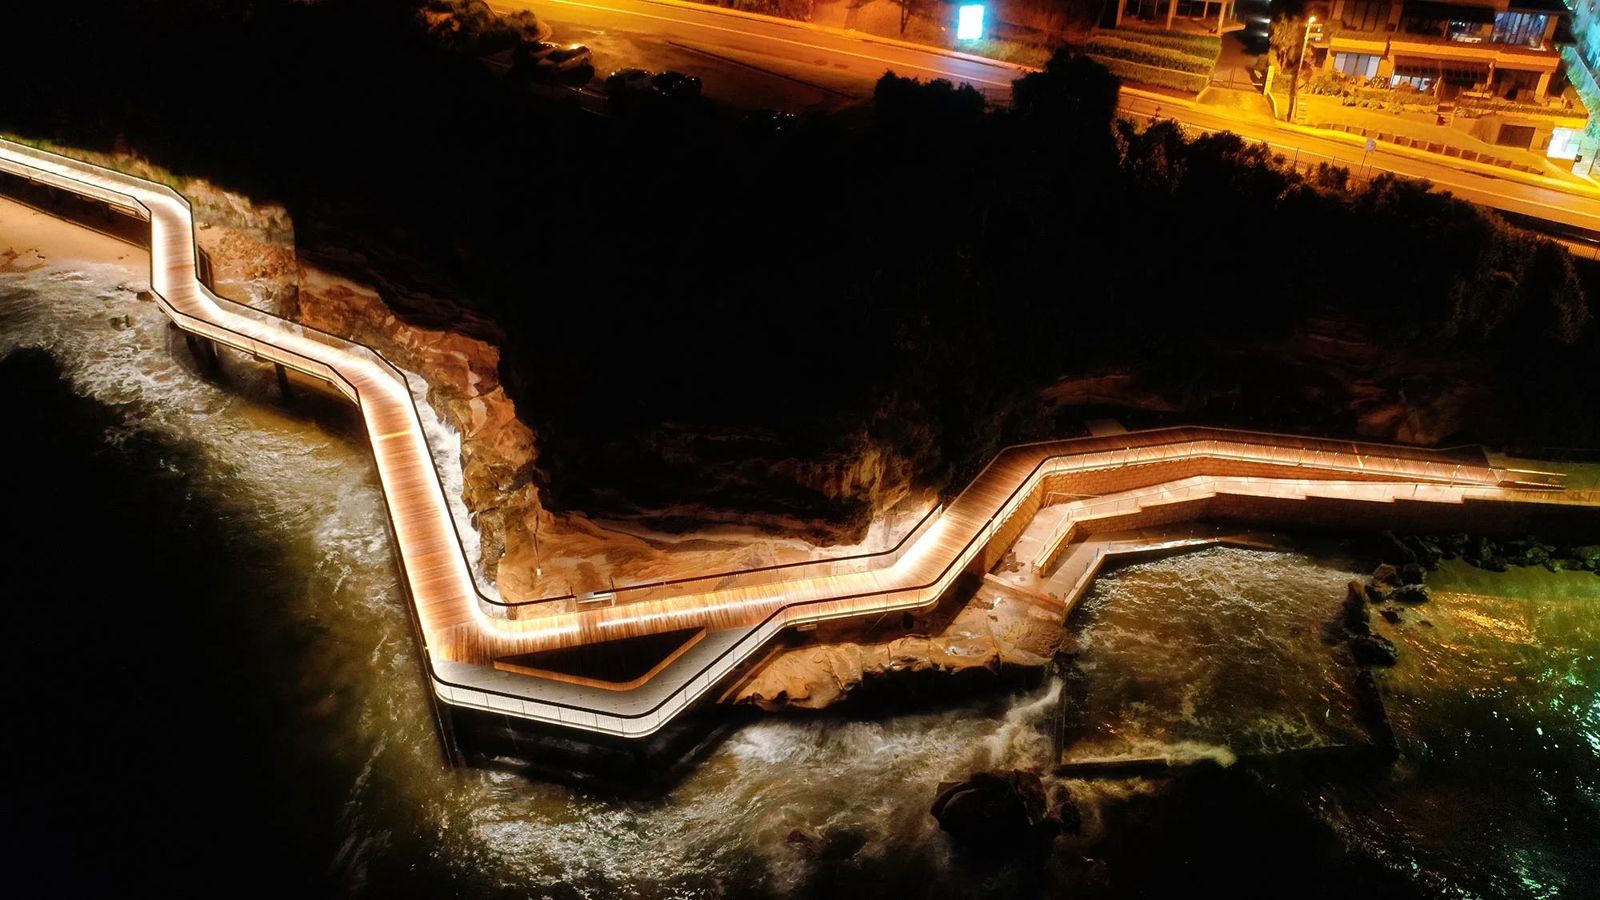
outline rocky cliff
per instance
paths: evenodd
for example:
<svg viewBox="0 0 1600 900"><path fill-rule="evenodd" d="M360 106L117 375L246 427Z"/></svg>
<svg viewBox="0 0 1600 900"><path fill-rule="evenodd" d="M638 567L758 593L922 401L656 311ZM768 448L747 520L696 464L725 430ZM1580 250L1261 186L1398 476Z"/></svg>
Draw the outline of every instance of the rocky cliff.
<svg viewBox="0 0 1600 900"><path fill-rule="evenodd" d="M868 510L859 522L842 523L685 503L641 510L633 525L598 522L579 512L551 512L544 503L537 440L502 383L496 328L436 291L404 287L387 277L392 261L369 262L357 254L325 248L314 256L297 247L288 213L198 181L175 178L134 160L114 159L118 167L160 177L195 199L199 244L211 259L216 287L222 294L367 345L427 382L429 404L461 438L462 498L481 536L483 571L509 600L530 599L660 578L773 564L878 549L892 540L882 525L867 527L877 513L896 505L917 506L923 498L911 498L904 465L867 443L827 459L800 459L773 454L757 461L758 471L727 471L727 478L814 492ZM716 434L671 435L650 451L671 464L720 470L728 461L704 447ZM896 515L894 525L908 529L917 515Z"/></svg>

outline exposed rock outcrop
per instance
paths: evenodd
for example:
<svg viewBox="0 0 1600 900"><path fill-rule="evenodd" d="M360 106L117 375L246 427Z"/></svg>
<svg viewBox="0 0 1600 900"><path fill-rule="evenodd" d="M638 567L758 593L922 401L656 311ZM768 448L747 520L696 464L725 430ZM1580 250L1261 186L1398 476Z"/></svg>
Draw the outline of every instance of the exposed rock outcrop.
<svg viewBox="0 0 1600 900"><path fill-rule="evenodd" d="M750 478L767 485L794 486L869 511L858 522L822 523L795 518L682 505L656 513L677 523L673 534L654 535L647 526L628 533L573 513L550 513L539 490L538 445L500 380L497 329L447 296L449 288L405 269L405 260L321 245L313 258L297 249L288 212L197 181L178 178L130 157L106 159L114 167L177 185L195 204L199 226L197 240L211 261L215 284L221 294L370 346L427 382L429 403L461 437L463 500L481 535L483 568L507 599L518 600L600 588L607 585L847 554L853 549L814 547L807 537L831 543L862 531L871 515L907 498L905 462L865 441L827 458L797 459L771 453L756 459ZM677 453L687 467L706 467L717 455L702 435L659 448L668 458Z"/></svg>
<svg viewBox="0 0 1600 900"><path fill-rule="evenodd" d="M491 343L448 330L411 325L396 316L375 289L302 261L299 265L298 321L373 347L401 368L417 373L427 381L429 403L454 426L462 438L463 500L476 519L483 542L483 559L491 577L505 549L507 533L543 514L530 481L536 454L532 431L520 420L499 379L499 349Z"/></svg>
<svg viewBox="0 0 1600 900"><path fill-rule="evenodd" d="M930 634L911 633L875 640L870 633L829 634L775 655L734 692L733 702L756 705L769 710L784 708L820 709L839 702L870 678L931 671L950 673L983 670L996 673L1004 668L1035 669L1045 666L1060 649L1064 636L1059 609L1042 600L1026 599L987 583L947 623Z"/></svg>
<svg viewBox="0 0 1600 900"><path fill-rule="evenodd" d="M1535 536L1512 540L1498 540L1459 533L1446 535L1395 534L1386 532L1380 538L1377 551L1397 572L1397 583L1421 585L1427 571L1443 560L1460 559L1476 567L1491 571L1505 571L1511 566L1540 566L1552 571L1588 571L1600 573L1600 546L1550 544Z"/></svg>

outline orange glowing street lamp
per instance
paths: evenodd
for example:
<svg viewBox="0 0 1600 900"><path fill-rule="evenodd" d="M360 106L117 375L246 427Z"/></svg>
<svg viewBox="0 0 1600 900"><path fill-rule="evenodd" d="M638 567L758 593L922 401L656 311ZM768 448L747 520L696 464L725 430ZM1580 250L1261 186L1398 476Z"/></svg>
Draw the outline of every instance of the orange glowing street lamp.
<svg viewBox="0 0 1600 900"><path fill-rule="evenodd" d="M1289 121L1293 123L1297 104L1297 90L1300 71L1303 66L1305 54L1314 28L1320 38L1321 30L1315 15L1308 18L1303 34L1302 44L1291 79L1291 90L1289 114Z"/></svg>

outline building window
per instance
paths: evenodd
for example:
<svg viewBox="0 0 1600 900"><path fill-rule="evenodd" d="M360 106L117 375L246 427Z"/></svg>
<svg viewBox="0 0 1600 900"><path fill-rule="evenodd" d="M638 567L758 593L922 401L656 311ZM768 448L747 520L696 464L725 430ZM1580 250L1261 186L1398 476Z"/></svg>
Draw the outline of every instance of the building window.
<svg viewBox="0 0 1600 900"><path fill-rule="evenodd" d="M1504 12L1496 15L1493 38L1496 43L1511 44L1538 48L1542 46L1549 16L1532 13Z"/></svg>
<svg viewBox="0 0 1600 900"><path fill-rule="evenodd" d="M1481 43L1484 39L1481 27L1478 23L1450 20L1447 37L1452 41L1468 43Z"/></svg>
<svg viewBox="0 0 1600 900"><path fill-rule="evenodd" d="M1370 54L1334 53L1334 68L1345 75L1358 78L1372 78L1376 76L1380 55Z"/></svg>
<svg viewBox="0 0 1600 900"><path fill-rule="evenodd" d="M1499 96L1514 100L1532 101L1537 99L1538 92L1537 88L1541 77L1540 73L1531 71L1507 70L1503 69L1496 72L1494 79L1495 93Z"/></svg>
<svg viewBox="0 0 1600 900"><path fill-rule="evenodd" d="M1363 31L1377 31L1385 29L1389 20L1390 8L1389 0L1346 0L1340 12L1340 21L1348 29Z"/></svg>
<svg viewBox="0 0 1600 900"><path fill-rule="evenodd" d="M1429 10L1414 12L1410 10L1403 10L1401 24L1401 30L1410 34L1444 36L1447 20L1438 18Z"/></svg>

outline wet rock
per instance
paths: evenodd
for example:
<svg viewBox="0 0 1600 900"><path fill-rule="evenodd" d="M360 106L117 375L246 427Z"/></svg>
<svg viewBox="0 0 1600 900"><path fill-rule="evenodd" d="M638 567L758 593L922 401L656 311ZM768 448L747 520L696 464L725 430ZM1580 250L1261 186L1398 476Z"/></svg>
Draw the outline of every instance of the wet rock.
<svg viewBox="0 0 1600 900"><path fill-rule="evenodd" d="M1353 687L1358 716L1367 730L1375 748L1383 758L1392 761L1399 757L1399 743L1386 709L1381 688L1372 670L1363 668L1357 673Z"/></svg>
<svg viewBox="0 0 1600 900"><path fill-rule="evenodd" d="M1463 558L1472 565L1495 571L1505 571L1506 565L1496 544L1487 538L1481 536L1474 539L1469 540L1466 550L1463 554Z"/></svg>
<svg viewBox="0 0 1600 900"><path fill-rule="evenodd" d="M1398 569L1394 564L1382 563L1372 572L1372 582L1376 585L1396 585L1400 584Z"/></svg>
<svg viewBox="0 0 1600 900"><path fill-rule="evenodd" d="M1399 578L1402 586L1419 585L1423 584L1426 574L1426 569L1419 563L1410 563L1401 567L1399 571Z"/></svg>
<svg viewBox="0 0 1600 900"><path fill-rule="evenodd" d="M135 295L137 300L144 302L149 302L154 300L155 295L150 290L140 290Z"/></svg>
<svg viewBox="0 0 1600 900"><path fill-rule="evenodd" d="M1057 825L1062 833L1069 834L1081 834L1083 825L1082 813L1071 795L1063 791L1055 798L1051 806L1050 817Z"/></svg>
<svg viewBox="0 0 1600 900"><path fill-rule="evenodd" d="M1402 620L1401 614L1398 609L1390 608L1385 608L1379 613L1387 623L1394 624L1400 624Z"/></svg>
<svg viewBox="0 0 1600 900"><path fill-rule="evenodd" d="M1368 607L1368 597L1366 588L1358 581L1351 580L1347 586L1347 594L1342 607L1342 623L1345 630L1354 635L1365 635L1370 633L1370 613Z"/></svg>
<svg viewBox="0 0 1600 900"><path fill-rule="evenodd" d="M1471 543L1469 536L1463 533L1456 533L1439 538L1439 545L1445 559L1455 559L1464 557L1468 554Z"/></svg>
<svg viewBox="0 0 1600 900"><path fill-rule="evenodd" d="M821 837L808 829L797 827L789 832L784 839L785 844L791 847L804 856L815 858L821 855L826 844Z"/></svg>
<svg viewBox="0 0 1600 900"><path fill-rule="evenodd" d="M983 853L1009 856L1049 838L1060 831L1060 822L1049 817L1044 786L1038 775L1020 770L975 772L964 782L941 785L930 812L955 843Z"/></svg>
<svg viewBox="0 0 1600 900"><path fill-rule="evenodd" d="M1556 548L1533 537L1523 540L1508 542L1503 546L1503 556L1509 564L1521 566L1543 565L1554 558Z"/></svg>
<svg viewBox="0 0 1600 900"><path fill-rule="evenodd" d="M1586 545L1567 548L1562 554L1568 568L1589 571L1600 571L1600 545Z"/></svg>
<svg viewBox="0 0 1600 900"><path fill-rule="evenodd" d="M1424 568L1433 568L1442 560L1444 553L1441 547L1431 538L1419 535L1408 535L1403 539L1405 543L1412 551L1416 558L1417 563Z"/></svg>
<svg viewBox="0 0 1600 900"><path fill-rule="evenodd" d="M1408 563L1417 563L1418 559L1415 551L1392 532L1386 531L1380 535L1380 550L1384 561L1398 566Z"/></svg>
<svg viewBox="0 0 1600 900"><path fill-rule="evenodd" d="M1408 584L1397 589L1392 593L1391 598L1399 602L1410 604L1419 604L1428 602L1430 598L1429 589L1423 584Z"/></svg>
<svg viewBox="0 0 1600 900"><path fill-rule="evenodd" d="M1372 634L1352 635L1348 643L1357 664L1364 666L1394 666L1398 661L1398 649L1392 642L1381 636Z"/></svg>

